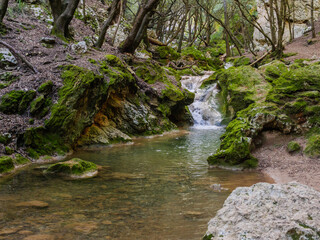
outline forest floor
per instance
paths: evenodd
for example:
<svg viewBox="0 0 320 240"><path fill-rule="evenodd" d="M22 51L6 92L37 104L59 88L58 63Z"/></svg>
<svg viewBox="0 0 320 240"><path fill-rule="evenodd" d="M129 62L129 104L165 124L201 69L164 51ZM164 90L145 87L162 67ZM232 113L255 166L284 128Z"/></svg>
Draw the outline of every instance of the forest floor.
<svg viewBox="0 0 320 240"><path fill-rule="evenodd" d="M319 172L320 168L320 163L319 159L305 156L302 151L291 154L287 152L287 144L291 141L296 141L304 149L307 141L301 136L298 137L293 135L286 135L276 131L268 131L263 133L263 145L253 152L254 157L259 158L259 170L273 178L276 183L285 183L295 181L308 185L319 191L320 191L320 176Z"/></svg>

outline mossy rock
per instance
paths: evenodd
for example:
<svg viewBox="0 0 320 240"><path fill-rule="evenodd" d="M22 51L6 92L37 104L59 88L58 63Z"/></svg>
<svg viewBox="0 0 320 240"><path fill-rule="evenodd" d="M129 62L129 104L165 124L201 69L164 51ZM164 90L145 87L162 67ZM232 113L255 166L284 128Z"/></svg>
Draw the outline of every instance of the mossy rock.
<svg viewBox="0 0 320 240"><path fill-rule="evenodd" d="M1 99L0 107L0 111L6 114L11 114L22 113L25 111L29 104L35 96L35 92L33 91L14 90L4 95Z"/></svg>
<svg viewBox="0 0 320 240"><path fill-rule="evenodd" d="M222 69L218 71L215 75L221 89L221 94L224 100L223 112L226 114L230 114L232 112L237 112L248 107L251 104L255 102L260 102L264 101L271 87L269 83L265 81L261 74L255 69L249 66L242 66L237 68L233 67L226 69Z"/></svg>
<svg viewBox="0 0 320 240"><path fill-rule="evenodd" d="M11 157L3 156L1 157L0 158L0 173L5 173L13 170L14 168L13 159Z"/></svg>
<svg viewBox="0 0 320 240"><path fill-rule="evenodd" d="M5 154L10 155L14 153L14 149L11 148L7 146L5 148Z"/></svg>
<svg viewBox="0 0 320 240"><path fill-rule="evenodd" d="M27 164L31 162L28 158L21 156L23 155L17 154L15 155L15 159L13 159L14 163L18 165L23 165Z"/></svg>
<svg viewBox="0 0 320 240"><path fill-rule="evenodd" d="M232 58L227 59L227 62L232 62L234 67L238 67L242 66L249 65L251 61L250 58L244 56L240 56L242 57Z"/></svg>
<svg viewBox="0 0 320 240"><path fill-rule="evenodd" d="M51 98L46 97L43 95L41 95L32 102L31 103L30 112L32 116L37 116L35 117L41 118L43 117L49 112L51 104Z"/></svg>
<svg viewBox="0 0 320 240"><path fill-rule="evenodd" d="M283 74L289 71L286 65L282 62L278 60L277 60L265 65L264 65L259 68L260 69L264 72L265 77L267 81L272 82Z"/></svg>
<svg viewBox="0 0 320 240"><path fill-rule="evenodd" d="M32 90L28 91L24 94L24 95L20 103L18 108L18 112L19 114L23 114L27 109L29 106L31 102L36 96L36 92Z"/></svg>
<svg viewBox="0 0 320 240"><path fill-rule="evenodd" d="M11 139L11 134L7 133L6 133L2 135L0 135L0 143L6 145L10 143Z"/></svg>
<svg viewBox="0 0 320 240"><path fill-rule="evenodd" d="M73 179L77 179L90 178L96 176L98 173L98 169L97 165L91 162L85 161L81 159L77 158L72 159L64 162L60 162L49 166L47 170L45 170L45 174L53 174L55 175L67 177Z"/></svg>
<svg viewBox="0 0 320 240"><path fill-rule="evenodd" d="M304 152L305 152L306 155L312 157L320 157L320 134L316 134L308 138L307 144Z"/></svg>
<svg viewBox="0 0 320 240"><path fill-rule="evenodd" d="M292 153L300 151L301 147L302 146L298 145L300 144L294 141L290 141L287 146L287 149L289 153Z"/></svg>
<svg viewBox="0 0 320 240"><path fill-rule="evenodd" d="M155 50L155 52L156 56L154 57L159 57L161 59L176 60L180 58L180 54L172 48L168 46L158 46Z"/></svg>
<svg viewBox="0 0 320 240"><path fill-rule="evenodd" d="M52 93L54 85L52 81L48 81L39 86L38 91L40 93L45 94L43 95L48 95Z"/></svg>

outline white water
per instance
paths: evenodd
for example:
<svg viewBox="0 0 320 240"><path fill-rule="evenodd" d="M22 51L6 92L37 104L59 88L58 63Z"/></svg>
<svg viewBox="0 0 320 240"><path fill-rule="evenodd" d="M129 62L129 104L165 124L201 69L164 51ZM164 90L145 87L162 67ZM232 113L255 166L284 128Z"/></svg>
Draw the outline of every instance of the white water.
<svg viewBox="0 0 320 240"><path fill-rule="evenodd" d="M194 121L194 128L202 128L206 129L219 127L222 119L221 113L218 111L217 98L218 89L216 88L216 84L207 87L202 89L200 87L204 80L208 78L213 72L207 72L202 76L184 76L181 81L182 87L190 91L195 93L195 98L193 104L189 105L189 109L193 117Z"/></svg>

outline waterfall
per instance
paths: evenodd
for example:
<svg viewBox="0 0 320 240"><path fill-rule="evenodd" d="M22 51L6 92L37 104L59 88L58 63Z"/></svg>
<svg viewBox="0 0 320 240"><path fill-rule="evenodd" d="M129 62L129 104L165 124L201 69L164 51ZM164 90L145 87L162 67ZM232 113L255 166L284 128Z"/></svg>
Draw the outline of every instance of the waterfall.
<svg viewBox="0 0 320 240"><path fill-rule="evenodd" d="M194 128L204 128L206 129L211 128L215 128L221 124L222 118L221 114L218 110L217 100L216 96L219 90L216 88L216 84L211 85L204 88L200 88L200 87L204 80L208 78L213 72L207 72L202 76L184 76L181 81L182 87L190 91L191 92L195 93L195 98L193 104L189 105L189 109L194 119Z"/></svg>

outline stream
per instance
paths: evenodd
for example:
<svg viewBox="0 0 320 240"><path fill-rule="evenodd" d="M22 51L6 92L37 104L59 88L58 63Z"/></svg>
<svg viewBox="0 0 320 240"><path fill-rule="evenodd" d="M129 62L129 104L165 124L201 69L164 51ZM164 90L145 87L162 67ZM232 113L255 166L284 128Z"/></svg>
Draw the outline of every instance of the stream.
<svg viewBox="0 0 320 240"><path fill-rule="evenodd" d="M85 160L91 161L101 166L98 177L84 180L68 181L57 178L49 178L42 174L42 167L38 165L31 166L21 170L13 176L0 179L0 239L90 239L153 239L157 240L200 239L206 231L208 222L222 206L224 201L234 188L241 186L248 186L261 181L269 181L261 173L253 171L248 172L208 169L206 158L219 147L219 138L224 131L224 127L220 126L222 118L218 110L216 98L217 91L215 86L204 89L199 89L200 84L209 75L200 77L185 77L181 80L183 86L196 93L196 98L190 109L195 120L195 125L189 129L175 131L159 136L135 139L132 143L92 149L75 153L72 157L79 157ZM28 201L44 201L49 207L38 205L28 206ZM209 186L220 183L224 190L218 191Z"/></svg>

